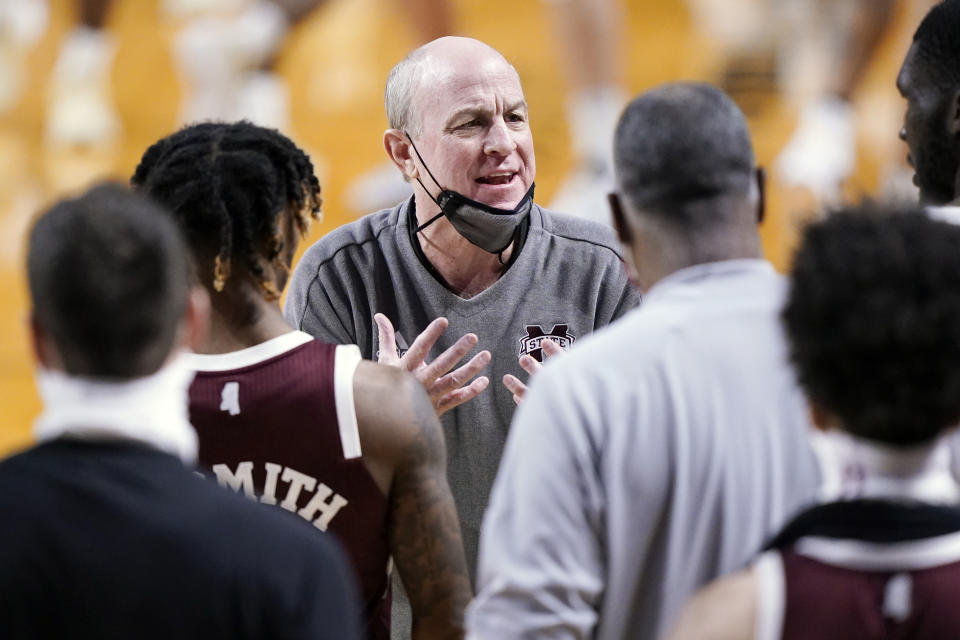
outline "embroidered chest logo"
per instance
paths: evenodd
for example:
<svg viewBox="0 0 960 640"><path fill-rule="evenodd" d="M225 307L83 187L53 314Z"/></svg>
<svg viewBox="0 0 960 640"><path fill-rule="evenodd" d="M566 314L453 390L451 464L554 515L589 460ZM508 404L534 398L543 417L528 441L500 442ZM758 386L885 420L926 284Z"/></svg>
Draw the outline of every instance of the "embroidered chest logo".
<svg viewBox="0 0 960 640"><path fill-rule="evenodd" d="M577 337L569 331L568 324L555 324L550 332L546 333L541 325L525 325L526 335L519 339L520 346L518 357L528 353L539 362L543 362L541 344L544 339L549 338L565 350L571 348Z"/></svg>

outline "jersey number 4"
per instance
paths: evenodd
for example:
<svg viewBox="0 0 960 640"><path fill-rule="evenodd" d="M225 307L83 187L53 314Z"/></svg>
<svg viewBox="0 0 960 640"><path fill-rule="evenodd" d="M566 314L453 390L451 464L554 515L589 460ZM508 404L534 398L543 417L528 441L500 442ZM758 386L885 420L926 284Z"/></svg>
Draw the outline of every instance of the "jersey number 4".
<svg viewBox="0 0 960 640"><path fill-rule="evenodd" d="M240 415L239 392L239 382L232 381L225 384L221 392L221 403L219 407L221 411L228 411L231 416Z"/></svg>

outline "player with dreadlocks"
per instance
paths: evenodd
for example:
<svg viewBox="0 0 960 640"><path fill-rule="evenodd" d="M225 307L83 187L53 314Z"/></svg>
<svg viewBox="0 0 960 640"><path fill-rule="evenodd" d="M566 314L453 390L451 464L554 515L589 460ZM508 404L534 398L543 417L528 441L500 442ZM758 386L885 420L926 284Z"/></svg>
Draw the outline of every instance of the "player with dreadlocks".
<svg viewBox="0 0 960 640"><path fill-rule="evenodd" d="M357 346L325 344L289 327L278 304L296 248L321 205L320 188L308 156L279 132L241 122L196 124L163 139L147 149L132 179L133 185L172 209L191 248L198 278L210 290L212 311L210 337L192 360L198 374L191 389L191 421L199 433L201 466L221 483L265 504L278 505L339 536L350 556L364 592L369 638L388 638L390 604L388 566L391 555L413 603L413 637L445 638L462 636L462 613L470 594L458 522L446 478L446 453L439 422L421 384L409 373L361 359Z"/></svg>

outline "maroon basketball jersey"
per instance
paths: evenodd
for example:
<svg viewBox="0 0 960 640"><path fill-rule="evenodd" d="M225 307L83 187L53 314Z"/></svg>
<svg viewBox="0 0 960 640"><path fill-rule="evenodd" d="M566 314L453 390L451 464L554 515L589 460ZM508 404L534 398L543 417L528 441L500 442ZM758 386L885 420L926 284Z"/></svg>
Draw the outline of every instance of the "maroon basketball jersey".
<svg viewBox="0 0 960 640"><path fill-rule="evenodd" d="M222 484L264 504L277 505L336 535L350 556L363 593L369 638L389 639L390 611L387 529L388 502L363 463L353 402L352 378L361 354L355 346L337 346L313 340L303 332L292 332L248 349L220 355L191 355L191 363L197 374L190 390L190 417L199 437L199 463L204 473Z"/></svg>
<svg viewBox="0 0 960 640"><path fill-rule="evenodd" d="M808 640L900 640L942 640L960 637L960 538L955 528L957 516L942 508L940 514L933 508L926 510L942 522L936 522L920 509L897 506L885 507L879 503L860 510L860 514L868 516L860 526L870 541L856 538L815 535L800 537L787 546L764 553L754 565L758 593L757 639ZM927 537L915 537L922 527L945 532ZM839 532L835 520L820 530ZM901 517L887 523L888 516ZM855 527L846 527L848 533Z"/></svg>

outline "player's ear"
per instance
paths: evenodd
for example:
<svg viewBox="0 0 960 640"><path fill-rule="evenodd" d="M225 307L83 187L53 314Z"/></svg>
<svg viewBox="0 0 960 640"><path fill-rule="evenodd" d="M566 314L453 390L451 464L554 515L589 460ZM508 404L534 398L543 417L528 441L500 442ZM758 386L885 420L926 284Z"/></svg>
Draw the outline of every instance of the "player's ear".
<svg viewBox="0 0 960 640"><path fill-rule="evenodd" d="M637 249L636 244L637 238L628 220L621 196L616 192L611 192L607 196L614 228L622 247L622 259L628 278L633 285L640 288L640 278L636 263Z"/></svg>
<svg viewBox="0 0 960 640"><path fill-rule="evenodd" d="M766 206L766 175L764 167L757 167L755 171L755 182L757 190L757 225L761 224L765 220Z"/></svg>
<svg viewBox="0 0 960 640"><path fill-rule="evenodd" d="M182 323L181 334L181 345L196 351L202 347L208 334L210 314L210 302L209 295L205 287L198 285L192 285L189 290Z"/></svg>
<svg viewBox="0 0 960 640"><path fill-rule="evenodd" d="M393 128L385 130L383 139L384 147L389 158L400 170L408 181L417 177L417 166L413 158L411 145L407 136L402 130Z"/></svg>
<svg viewBox="0 0 960 640"><path fill-rule="evenodd" d="M957 137L960 133L960 88L952 94L948 107L947 114L948 119L947 124L948 131L952 137Z"/></svg>
<svg viewBox="0 0 960 640"><path fill-rule="evenodd" d="M610 192L607 197L611 211L614 228L621 243L626 247L631 246L633 241L633 234L626 217L620 196L617 192Z"/></svg>
<svg viewBox="0 0 960 640"><path fill-rule="evenodd" d="M62 369L62 364L56 349L50 340L46 331L38 321L35 315L31 312L27 320L31 349L35 362L45 369Z"/></svg>

